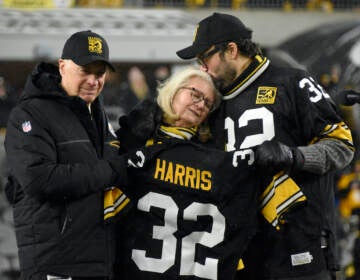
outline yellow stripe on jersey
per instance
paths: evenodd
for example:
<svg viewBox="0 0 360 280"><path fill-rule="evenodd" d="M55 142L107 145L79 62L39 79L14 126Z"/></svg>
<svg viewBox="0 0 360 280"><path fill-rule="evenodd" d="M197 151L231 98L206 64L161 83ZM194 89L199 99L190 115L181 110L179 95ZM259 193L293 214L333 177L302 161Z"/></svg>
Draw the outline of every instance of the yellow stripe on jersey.
<svg viewBox="0 0 360 280"><path fill-rule="evenodd" d="M153 138L152 138L148 140L147 141L145 145L146 146L151 146L155 144L153 143L155 143Z"/></svg>
<svg viewBox="0 0 360 280"><path fill-rule="evenodd" d="M160 125L160 131L167 135L171 137L176 138L187 140L189 140L197 133L198 127L187 128L181 127L176 127L166 126L162 125L161 127Z"/></svg>
<svg viewBox="0 0 360 280"><path fill-rule="evenodd" d="M130 201L130 199L119 189L115 187L112 187L112 188L105 191L104 198L104 220L106 220L113 217L119 213Z"/></svg>
<svg viewBox="0 0 360 280"><path fill-rule="evenodd" d="M245 268L245 266L242 259L239 259L238 263L237 270L241 270Z"/></svg>
<svg viewBox="0 0 360 280"><path fill-rule="evenodd" d="M343 121L339 123L326 125L326 126L321 133L321 137L315 137L309 144L313 144L322 140L328 139L328 138L332 139L336 139L341 141L345 144L351 149L354 150L354 146L352 137L351 132L349 128Z"/></svg>
<svg viewBox="0 0 360 280"><path fill-rule="evenodd" d="M189 140L194 136L195 136L198 130L198 127L187 128L181 127L173 127L161 125L159 129L159 132L161 132L162 136L169 138L176 138L185 140ZM162 144L161 140L150 138L152 139L148 139L145 146L151 146L155 144Z"/></svg>
<svg viewBox="0 0 360 280"><path fill-rule="evenodd" d="M120 148L120 142L117 140L112 140L114 141L110 141L109 144L111 146L118 148Z"/></svg>
<svg viewBox="0 0 360 280"><path fill-rule="evenodd" d="M295 206L305 202L306 198L305 196L299 187L288 175L281 171L274 176L272 181L267 187L260 197L261 202L260 205L261 211L266 220L279 230L282 219L283 215L290 209Z"/></svg>

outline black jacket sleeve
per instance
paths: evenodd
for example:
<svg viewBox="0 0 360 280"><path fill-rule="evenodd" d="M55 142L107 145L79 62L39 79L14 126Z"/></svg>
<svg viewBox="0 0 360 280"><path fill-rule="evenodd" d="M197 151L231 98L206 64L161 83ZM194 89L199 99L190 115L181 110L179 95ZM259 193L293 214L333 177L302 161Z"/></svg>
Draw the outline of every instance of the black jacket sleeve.
<svg viewBox="0 0 360 280"><path fill-rule="evenodd" d="M107 161L102 159L94 160L88 162L79 160L79 162L59 163L57 152L58 147L56 142L53 138L49 129L44 125L45 121L33 117L33 114L26 110L25 107L18 106L13 111L8 122L7 133L5 140L5 146L10 173L16 178L26 194L34 196L46 197L67 198L69 199L84 196L100 190L112 185L116 177L116 173L112 169Z"/></svg>

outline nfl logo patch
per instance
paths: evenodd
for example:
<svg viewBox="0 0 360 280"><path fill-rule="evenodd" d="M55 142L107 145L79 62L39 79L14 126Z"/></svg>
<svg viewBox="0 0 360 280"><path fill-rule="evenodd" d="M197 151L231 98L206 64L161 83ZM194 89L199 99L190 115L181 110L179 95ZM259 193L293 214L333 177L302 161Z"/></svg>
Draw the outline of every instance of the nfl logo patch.
<svg viewBox="0 0 360 280"><path fill-rule="evenodd" d="M31 131L32 128L31 123L30 121L24 121L26 122L22 123L22 128L23 132L27 133Z"/></svg>

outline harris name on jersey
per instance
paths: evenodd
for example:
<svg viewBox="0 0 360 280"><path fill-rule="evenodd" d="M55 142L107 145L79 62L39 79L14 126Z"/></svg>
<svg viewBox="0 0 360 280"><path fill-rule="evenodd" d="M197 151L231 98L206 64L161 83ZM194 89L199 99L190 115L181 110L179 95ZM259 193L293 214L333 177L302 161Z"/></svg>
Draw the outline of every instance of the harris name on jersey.
<svg viewBox="0 0 360 280"><path fill-rule="evenodd" d="M159 158L156 158L156 163L153 176L154 179L173 184L179 186L204 191L211 191L212 186L212 182L211 180L212 176L211 172L207 170L203 170L189 166Z"/></svg>

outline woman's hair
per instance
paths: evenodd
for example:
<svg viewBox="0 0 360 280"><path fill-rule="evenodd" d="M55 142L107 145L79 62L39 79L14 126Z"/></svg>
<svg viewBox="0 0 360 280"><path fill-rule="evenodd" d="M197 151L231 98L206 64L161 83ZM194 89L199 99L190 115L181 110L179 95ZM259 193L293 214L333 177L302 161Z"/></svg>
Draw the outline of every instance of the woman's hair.
<svg viewBox="0 0 360 280"><path fill-rule="evenodd" d="M186 68L175 73L163 83L158 86L157 91L158 91L157 102L160 107L164 113L164 121L171 124L178 119L178 115L173 111L172 106L172 102L175 95L179 90L180 88L188 86L189 80L195 77L199 78L207 82L212 86L215 96L214 104L214 108L218 107L221 101L221 96L215 87L211 78L210 75L204 72L197 68L191 66Z"/></svg>

